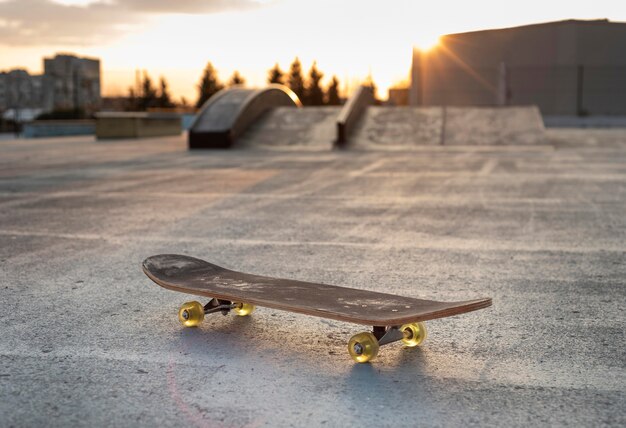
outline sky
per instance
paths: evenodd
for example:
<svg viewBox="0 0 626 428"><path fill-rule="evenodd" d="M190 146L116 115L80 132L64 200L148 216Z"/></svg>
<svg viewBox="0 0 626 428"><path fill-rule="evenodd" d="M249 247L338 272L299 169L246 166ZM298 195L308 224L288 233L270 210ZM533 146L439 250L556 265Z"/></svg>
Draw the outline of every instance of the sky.
<svg viewBox="0 0 626 428"><path fill-rule="evenodd" d="M379 97L386 98L386 88L408 79L412 47L427 48L435 44L439 35L568 19L601 19L626 22L626 0L567 1L525 0L506 2L499 0L428 0L178 0L0 0L0 69L25 68L32 73L42 73L42 58L59 52L101 58L103 96L125 95L134 83L136 69L145 70L155 80L163 75L176 99L184 95L191 102L198 96L196 87L207 61L211 61L225 82L236 69L245 77L249 86L264 86L268 70L277 62L286 71L295 57L299 56L306 73L314 60L324 75L325 84L334 74L340 79L342 89L348 91L370 75L379 88Z"/></svg>

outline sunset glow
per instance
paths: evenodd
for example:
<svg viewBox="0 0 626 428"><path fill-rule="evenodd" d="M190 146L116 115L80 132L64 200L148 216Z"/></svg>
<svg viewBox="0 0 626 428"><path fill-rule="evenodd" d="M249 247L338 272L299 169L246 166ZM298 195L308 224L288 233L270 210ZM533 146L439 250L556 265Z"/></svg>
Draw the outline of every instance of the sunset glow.
<svg viewBox="0 0 626 428"><path fill-rule="evenodd" d="M439 45L440 37L438 36L423 36L420 40L416 40L414 44L414 48L418 49L424 52L431 50Z"/></svg>
<svg viewBox="0 0 626 428"><path fill-rule="evenodd" d="M146 70L154 78L165 76L174 95L192 100L196 98L196 85L206 61L211 61L219 71L220 78L225 82L236 69L245 77L248 85L261 86L265 84L267 72L277 61L285 72L294 58L299 57L306 73L315 59L327 83L334 74L340 79L342 91L348 91L371 74L382 98L386 97L386 88L406 79L410 67L412 47L426 50L436 45L441 34L573 18L587 19L608 17L613 20L626 20L626 4L613 1L595 1L593 5L550 2L529 1L517 10L502 7L500 2L480 0L474 2L370 1L300 1L296 0L213 2L185 1L178 2L133 0L90 1L86 0L0 0L0 69L23 67L34 73L41 72L43 57L60 51L101 58L104 95L125 95L135 79L135 69Z"/></svg>

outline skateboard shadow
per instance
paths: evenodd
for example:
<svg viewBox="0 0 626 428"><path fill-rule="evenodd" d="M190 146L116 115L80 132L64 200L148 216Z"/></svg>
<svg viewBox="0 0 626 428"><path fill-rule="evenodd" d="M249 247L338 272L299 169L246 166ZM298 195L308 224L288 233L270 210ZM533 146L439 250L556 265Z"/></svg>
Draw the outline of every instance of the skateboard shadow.
<svg viewBox="0 0 626 428"><path fill-rule="evenodd" d="M442 387L436 376L436 368L428 364L428 350L420 348L408 348L406 349L384 349L389 355L384 356L381 360L363 364L355 364L345 378L345 393L338 399L346 401L343 405L350 414L359 416L366 420L385 425L384 415L394 414L407 416L407 426L417 426L429 425L429 421L437 420L437 415L433 414L432 409L437 408L435 398Z"/></svg>
<svg viewBox="0 0 626 428"><path fill-rule="evenodd" d="M345 347L351 333L350 330L325 335L307 328L297 328L293 330L282 322L273 322L266 319L258 320L253 317L220 317L213 321L205 322L201 327L181 329L174 344L178 350L205 357L215 354L222 356L229 354L234 358L243 359L252 358L257 359L267 355L279 361L283 360L295 364L310 365L312 355L323 366L329 365L338 368L349 368L349 377L358 380L360 373L367 373L372 369L376 373L384 372L385 376L397 372L403 374L410 373L414 375L428 372L429 368L425 361L426 355L423 348L404 348L399 344L392 344L382 348L378 358L372 362L363 364L356 363L349 357ZM346 370L339 370L345 376Z"/></svg>
<svg viewBox="0 0 626 428"><path fill-rule="evenodd" d="M379 357L372 362L359 364L355 363L350 372L350 378L357 380L361 377L365 376L374 377L381 377L384 381L390 378L397 379L393 376L396 375L400 378L404 378L408 375L415 376L424 376L428 374L429 368L427 360L427 351L419 347L413 348L403 348L399 346L395 349L390 349L394 345L390 345L387 349L382 350L388 354Z"/></svg>
<svg viewBox="0 0 626 428"><path fill-rule="evenodd" d="M423 348L404 348L396 343L382 348L378 358L371 363L359 364L352 361L344 346L350 333L343 332L334 339L307 328L301 330L297 329L291 340L284 340L283 332L275 330L284 323L245 317L219 320L200 328L180 330L175 348L193 359L202 360L217 371L229 372L229 368L256 367L255 373L262 373L270 379L285 379L284 383L278 380L274 384L286 388L290 395L302 393L304 397L320 394L328 402L332 402L338 413L349 420L368 420L377 425L385 426L384 414L396 413L407 416L407 427L416 421L435 421L437 416L428 408L437 408L437 398L446 387L437 376L436 363L428 356L437 350L429 350L427 345ZM316 393L312 394L293 387L294 379L298 385L306 385ZM315 334L315 346L302 345L303 340ZM178 372L174 362L173 373Z"/></svg>

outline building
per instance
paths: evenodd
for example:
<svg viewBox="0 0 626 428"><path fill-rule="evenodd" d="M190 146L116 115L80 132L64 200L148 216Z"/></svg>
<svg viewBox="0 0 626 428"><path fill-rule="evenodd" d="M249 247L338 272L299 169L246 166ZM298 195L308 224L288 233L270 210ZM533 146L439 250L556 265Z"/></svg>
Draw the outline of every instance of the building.
<svg viewBox="0 0 626 428"><path fill-rule="evenodd" d="M46 110L57 110L80 109L89 112L96 111L101 105L100 63L99 59L79 58L75 56L62 54L51 58L44 58L44 74L46 89Z"/></svg>
<svg viewBox="0 0 626 428"><path fill-rule="evenodd" d="M410 105L538 105L544 115L626 115L626 24L599 20L589 21L569 20L510 28L447 35L442 37L438 46L427 52L414 50L411 76Z"/></svg>
<svg viewBox="0 0 626 428"><path fill-rule="evenodd" d="M5 109L18 108L37 108L41 106L43 102L43 78L41 75L35 76L29 74L26 70L20 69L15 69L8 72L0 72L0 108Z"/></svg>
<svg viewBox="0 0 626 428"><path fill-rule="evenodd" d="M100 63L97 59L80 58L70 55L57 55L53 58L44 58L44 73L40 75L32 75L22 69L15 69L8 72L0 72L0 110L10 110L17 111L29 109L44 112L63 110L80 109L90 113L98 110L101 104Z"/></svg>
<svg viewBox="0 0 626 428"><path fill-rule="evenodd" d="M388 89L388 99L386 104L392 106L407 106L409 103L409 87L395 87Z"/></svg>

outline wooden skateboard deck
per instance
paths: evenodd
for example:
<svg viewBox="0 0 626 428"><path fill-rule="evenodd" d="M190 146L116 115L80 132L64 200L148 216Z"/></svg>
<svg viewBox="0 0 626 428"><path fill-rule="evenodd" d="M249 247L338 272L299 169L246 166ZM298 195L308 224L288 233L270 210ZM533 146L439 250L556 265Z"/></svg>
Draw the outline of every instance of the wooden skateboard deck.
<svg viewBox="0 0 626 428"><path fill-rule="evenodd" d="M150 257L143 262L143 270L148 277L160 286L171 290L228 301L248 303L254 305L365 325L387 327L451 316L488 307L492 303L490 298L453 302L444 302L406 297L390 294L324 284L260 276L226 269L199 259L187 256L165 254Z"/></svg>

